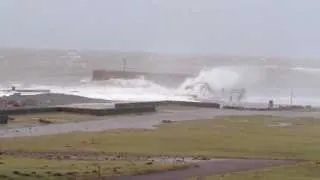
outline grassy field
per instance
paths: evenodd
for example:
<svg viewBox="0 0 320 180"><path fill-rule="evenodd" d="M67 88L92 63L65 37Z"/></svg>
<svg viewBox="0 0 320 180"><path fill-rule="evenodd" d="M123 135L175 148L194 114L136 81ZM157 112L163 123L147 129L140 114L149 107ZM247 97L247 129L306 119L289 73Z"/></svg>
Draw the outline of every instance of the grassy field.
<svg viewBox="0 0 320 180"><path fill-rule="evenodd" d="M291 166L288 166L276 167L262 170L246 172L234 173L222 175L218 175L209 177L206 177L205 180L315 180L320 178L320 167L319 163L309 162L307 163L303 163ZM194 180L197 178L190 178L190 180Z"/></svg>
<svg viewBox="0 0 320 180"><path fill-rule="evenodd" d="M186 168L188 165L177 164L173 164L157 163L153 162L152 164L145 162L141 161L137 162L121 161L103 161L97 162L91 161L53 160L36 159L26 158L19 158L9 157L1 157L0 162L0 179L3 180L9 179L16 180L23 180L46 179L58 180L71 179L91 179L95 177L103 177L125 175L134 175L162 171L172 170L180 168Z"/></svg>
<svg viewBox="0 0 320 180"><path fill-rule="evenodd" d="M8 122L10 123L6 125L1 125L0 128L3 127L3 128L12 127L10 128L17 127L21 127L31 125L40 124L39 119L45 120L55 124L72 122L76 122L94 120L107 119L104 117L95 116L87 115L82 115L70 113L58 112L54 112L56 113L42 113L38 114L20 115L9 116L13 118L13 120Z"/></svg>
<svg viewBox="0 0 320 180"><path fill-rule="evenodd" d="M159 129L153 130L116 130L107 132L85 133L74 133L50 136L3 139L0 139L0 148L12 150L43 151L51 151L55 150L66 151L100 151L110 153L123 152L131 154L156 155L175 155L192 156L199 155L217 157L269 158L290 159L320 160L320 121L316 119L289 119L277 117L265 116L251 116L247 117L221 117L214 120L202 120L179 123L163 124Z"/></svg>

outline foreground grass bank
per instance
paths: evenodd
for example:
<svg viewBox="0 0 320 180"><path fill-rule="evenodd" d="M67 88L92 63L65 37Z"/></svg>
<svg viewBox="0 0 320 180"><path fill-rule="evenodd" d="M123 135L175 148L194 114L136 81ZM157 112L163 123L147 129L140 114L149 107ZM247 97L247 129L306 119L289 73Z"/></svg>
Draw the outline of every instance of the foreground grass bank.
<svg viewBox="0 0 320 180"><path fill-rule="evenodd" d="M124 175L134 175L155 172L172 170L184 168L187 168L187 165L149 162L140 161L136 162L124 161L84 161L62 160L46 160L42 159L22 158L18 158L5 156L0 158L0 179L3 180L9 179L14 180L23 180L46 179L56 180L75 179L93 179L99 177L117 176Z"/></svg>
<svg viewBox="0 0 320 180"><path fill-rule="evenodd" d="M232 174L217 175L204 178L206 180L262 180L260 179L267 180L312 180L319 179L320 177L320 164L318 163L312 162L308 162L306 163L301 163L296 165L288 166L277 167L266 169L247 172L231 173ZM198 178L190 178L190 180L196 179Z"/></svg>
<svg viewBox="0 0 320 180"><path fill-rule="evenodd" d="M44 124L46 122L51 124L57 124L66 123L77 122L95 120L102 120L107 118L105 117L98 116L84 115L72 113L58 112L53 112L51 113L43 113L35 114L19 115L15 115L9 116L13 119L11 120L10 120L8 124L6 124L0 125L0 128L16 128L28 126ZM46 121L44 122L40 122L42 121Z"/></svg>
<svg viewBox="0 0 320 180"><path fill-rule="evenodd" d="M262 116L249 116L247 117L221 117L214 120L202 120L179 123L164 124L159 128L155 130L116 130L107 132L85 133L74 133L49 136L0 139L0 148L10 150L41 151L96 151L110 153L123 152L131 154L154 155L178 155L191 156L198 155L220 157L268 158L292 159L315 160L320 160L320 121L316 119L289 119L280 117Z"/></svg>

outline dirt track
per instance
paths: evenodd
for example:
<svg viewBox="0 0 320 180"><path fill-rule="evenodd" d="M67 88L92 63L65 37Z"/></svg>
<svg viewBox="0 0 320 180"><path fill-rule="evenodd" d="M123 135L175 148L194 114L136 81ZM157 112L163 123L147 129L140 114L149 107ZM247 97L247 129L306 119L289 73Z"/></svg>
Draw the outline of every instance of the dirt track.
<svg viewBox="0 0 320 180"><path fill-rule="evenodd" d="M186 169L174 171L169 171L165 172L148 174L144 175L136 176L124 176L120 177L104 178L107 180L186 180L192 177L199 177L199 178L212 175L225 173L245 171L255 169L264 168L272 166L292 164L296 162L294 161L272 160L254 160L232 159L226 159L222 160L213 160L201 163L197 163L197 167Z"/></svg>
<svg viewBox="0 0 320 180"><path fill-rule="evenodd" d="M45 159L76 160L112 161L117 160L140 161L161 162L184 163L190 164L192 166L190 168L172 171L161 172L135 176L106 177L103 179L110 180L179 180L184 180L191 177L203 177L217 174L221 174L225 173L245 171L255 169L263 168L280 165L285 165L297 163L297 161L289 160L273 160L251 159L216 159L200 160L196 158L188 157L180 158L182 157L171 157L165 156L161 157L137 156L115 155L111 156L103 153L93 152L32 152L10 151L3 151L2 154L7 155L18 157L22 157L43 158Z"/></svg>
<svg viewBox="0 0 320 180"><path fill-rule="evenodd" d="M218 116L243 115L270 115L290 117L320 117L320 112L297 112L275 111L243 111L231 110L209 109L204 108L194 109L177 109L175 110L161 109L156 113L141 115L130 115L122 116L106 117L106 120L98 121L92 121L77 123L51 125L39 126L21 129L0 130L0 138L16 137L23 136L36 136L50 134L66 133L76 131L101 131L110 129L129 128L155 128L156 125L160 124L162 120L169 120L180 121L211 118ZM129 176L106 178L104 179L117 180L179 180L183 180L187 178L197 176L202 177L215 174L219 174L242 171L273 166L278 165L282 165L295 163L295 161L258 160L224 159L214 159L214 160L195 162L197 167L189 169L149 174L138 176ZM109 160L110 156L92 155L93 159ZM13 155L17 156L21 155L35 157L39 156L39 154L24 154L21 152ZM59 158L67 159L68 154L64 155L60 153ZM81 159L79 155L75 154L72 158ZM84 157L88 156L84 152ZM40 156L40 158L47 158ZM57 157L50 157L54 159Z"/></svg>

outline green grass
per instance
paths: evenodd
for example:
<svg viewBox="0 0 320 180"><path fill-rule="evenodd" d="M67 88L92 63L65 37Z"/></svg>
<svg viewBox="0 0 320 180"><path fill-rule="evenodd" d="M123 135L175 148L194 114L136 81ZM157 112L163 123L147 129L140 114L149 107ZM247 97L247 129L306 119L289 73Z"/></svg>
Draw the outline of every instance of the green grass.
<svg viewBox="0 0 320 180"><path fill-rule="evenodd" d="M57 112L53 113L43 113L35 114L21 115L17 115L9 116L15 119L11 121L6 125L1 125L0 128L11 128L20 127L39 124L39 119L42 119L50 121L52 123L56 124L72 122L77 122L93 120L97 120L106 119L106 117L93 116L89 115L82 115L70 113L61 112Z"/></svg>
<svg viewBox="0 0 320 180"><path fill-rule="evenodd" d="M179 123L167 124L163 124L159 129L153 130L116 130L107 132L87 133L75 133L50 136L33 137L4 139L0 139L0 148L5 149L35 151L51 151L55 150L66 151L101 151L109 153L123 152L131 154L156 155L178 155L191 156L198 155L218 157L268 158L289 159L320 160L320 120L316 119L288 119L279 117L263 116L250 116L246 117L221 117L214 120L202 120ZM283 122L288 123L292 123L292 125L287 127L268 127Z"/></svg>
<svg viewBox="0 0 320 180"><path fill-rule="evenodd" d="M103 119L106 117L102 117L96 116L86 115L71 113L60 112L57 112L53 113L42 113L36 114L22 115L18 115L12 116L15 120L12 122L19 122L36 120L40 118L46 119L55 122L59 123L63 123L67 121L73 121L73 122L89 120Z"/></svg>
<svg viewBox="0 0 320 180"><path fill-rule="evenodd" d="M96 162L92 161L83 161L61 160L62 161L54 160L37 159L27 158L21 158L7 157L8 156L0 158L0 179L3 180L9 179L14 180L29 180L40 179L63 180L72 178L73 179L88 179L101 176L106 177L111 176L130 175L134 175L161 171L172 170L180 168L186 168L188 165L176 164L154 163L150 165L143 161L139 162L119 161L100 161Z"/></svg>
<svg viewBox="0 0 320 180"><path fill-rule="evenodd" d="M291 166L285 166L277 167L266 169L255 171L244 172L227 174L222 175L218 175L207 177L206 176L205 180L316 180L320 178L320 165L317 163L307 162L309 163L303 163ZM190 178L190 180L195 179L197 178Z"/></svg>

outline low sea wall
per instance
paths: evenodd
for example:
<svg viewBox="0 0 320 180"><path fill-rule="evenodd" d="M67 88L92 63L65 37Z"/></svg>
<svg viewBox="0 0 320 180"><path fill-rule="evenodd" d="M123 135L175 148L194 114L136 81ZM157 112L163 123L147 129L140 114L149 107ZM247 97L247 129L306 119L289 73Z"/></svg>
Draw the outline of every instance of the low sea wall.
<svg viewBox="0 0 320 180"><path fill-rule="evenodd" d="M121 103L116 103L113 108L95 108L71 107L73 106L61 107L57 106L53 107L17 107L2 109L0 109L0 114L13 115L33 114L40 113L60 112L64 112L82 114L88 114L98 116L103 116L119 114L139 113L150 112L155 112L157 107L160 106L174 105L183 106L201 107L212 108L220 108L220 104L216 103L193 102L177 101L155 101L153 102L143 102Z"/></svg>
<svg viewBox="0 0 320 180"><path fill-rule="evenodd" d="M163 103L160 103L160 105L171 105L188 106L195 107L212 108L220 108L220 104L219 103L211 102L196 102L180 101L167 101Z"/></svg>
<svg viewBox="0 0 320 180"><path fill-rule="evenodd" d="M116 115L123 114L138 113L151 112L155 112L156 110L157 109L153 106L149 105L149 106L140 107L122 108L114 108L100 109L82 108L63 107L61 107L57 108L57 111L62 112L74 113L79 114L86 114L98 116Z"/></svg>
<svg viewBox="0 0 320 180"><path fill-rule="evenodd" d="M130 103L116 103L115 106L116 109L140 109L152 107L152 108L156 108L156 106L157 102L134 102Z"/></svg>
<svg viewBox="0 0 320 180"><path fill-rule="evenodd" d="M134 102L118 103L114 104L114 108L107 107L101 108L79 107L74 107L70 106L64 107L59 106L53 107L18 107L12 108L0 109L0 115L17 115L32 114L41 113L60 112L64 112L80 114L87 114L97 116L117 115L124 114L137 113L152 112L156 112L157 107L161 107L173 105L182 106L209 108L215 108L217 109L222 107L219 103L209 102L198 102L176 101L154 101L152 102ZM312 108L308 106L282 106L271 108L267 108L235 106L231 106L225 105L227 106L223 106L223 109L243 110L260 111L267 111L274 110L272 111L291 110L307 110Z"/></svg>
<svg viewBox="0 0 320 180"><path fill-rule="evenodd" d="M133 106L124 108L119 107L113 108L90 108L68 107L29 107L31 108L26 107L12 108L1 109L0 111L0 115L14 115L35 114L42 113L59 112L64 112L80 114L88 114L98 116L103 116L121 114L139 113L150 112L155 112L157 108L153 105L145 105L142 107L138 105Z"/></svg>
<svg viewBox="0 0 320 180"><path fill-rule="evenodd" d="M313 108L309 106L282 106L270 108L266 107L265 108L261 107L251 107L235 106L223 106L223 109L241 110L256 111L286 111L303 110L312 110Z"/></svg>
<svg viewBox="0 0 320 180"><path fill-rule="evenodd" d="M156 107L159 106L175 105L180 106L186 106L197 107L214 108L220 108L220 104L219 103L209 102L197 102L179 101L154 101L152 102L141 102L123 103L119 103L115 104L115 107L120 108L130 108L138 106L139 107L143 107L151 105Z"/></svg>
<svg viewBox="0 0 320 180"><path fill-rule="evenodd" d="M3 124L7 124L9 119L8 115L4 114L0 114L0 125Z"/></svg>
<svg viewBox="0 0 320 180"><path fill-rule="evenodd" d="M42 113L46 113L58 111L57 107L11 107L13 108L8 108L2 109L0 110L0 114L13 115L30 114Z"/></svg>

